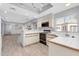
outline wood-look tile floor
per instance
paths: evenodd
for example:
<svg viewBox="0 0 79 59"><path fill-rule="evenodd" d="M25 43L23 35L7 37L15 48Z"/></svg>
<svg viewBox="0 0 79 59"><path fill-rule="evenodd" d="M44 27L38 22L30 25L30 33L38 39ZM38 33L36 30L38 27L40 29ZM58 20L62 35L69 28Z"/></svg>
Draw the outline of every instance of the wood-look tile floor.
<svg viewBox="0 0 79 59"><path fill-rule="evenodd" d="M12 35L10 36L5 36L3 40L2 41L2 56L47 56L48 54L48 47L40 43L35 44L24 47L20 47L22 46L17 42L17 35Z"/></svg>

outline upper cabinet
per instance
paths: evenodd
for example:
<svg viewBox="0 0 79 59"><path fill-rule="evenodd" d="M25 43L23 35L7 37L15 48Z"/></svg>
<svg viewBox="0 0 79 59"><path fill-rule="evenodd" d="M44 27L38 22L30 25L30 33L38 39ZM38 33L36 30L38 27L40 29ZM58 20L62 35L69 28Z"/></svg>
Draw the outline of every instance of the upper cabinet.
<svg viewBox="0 0 79 59"><path fill-rule="evenodd" d="M46 27L53 28L54 26L54 20L52 16L52 14L51 14L44 16L38 19L37 23L37 27L40 28Z"/></svg>
<svg viewBox="0 0 79 59"><path fill-rule="evenodd" d="M37 19L33 20L25 24L24 28L27 30L36 30L37 28L37 20L35 20Z"/></svg>

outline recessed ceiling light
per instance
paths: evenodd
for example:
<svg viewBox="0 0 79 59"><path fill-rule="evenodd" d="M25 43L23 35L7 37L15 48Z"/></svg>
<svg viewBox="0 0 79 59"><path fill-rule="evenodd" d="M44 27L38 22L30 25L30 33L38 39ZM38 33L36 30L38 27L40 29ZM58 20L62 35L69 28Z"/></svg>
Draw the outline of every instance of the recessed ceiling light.
<svg viewBox="0 0 79 59"><path fill-rule="evenodd" d="M35 16L33 16L33 18L38 18Z"/></svg>
<svg viewBox="0 0 79 59"><path fill-rule="evenodd" d="M7 13L7 11L4 11L4 13Z"/></svg>
<svg viewBox="0 0 79 59"><path fill-rule="evenodd" d="M70 6L72 4L68 3L66 4L64 5L66 6Z"/></svg>

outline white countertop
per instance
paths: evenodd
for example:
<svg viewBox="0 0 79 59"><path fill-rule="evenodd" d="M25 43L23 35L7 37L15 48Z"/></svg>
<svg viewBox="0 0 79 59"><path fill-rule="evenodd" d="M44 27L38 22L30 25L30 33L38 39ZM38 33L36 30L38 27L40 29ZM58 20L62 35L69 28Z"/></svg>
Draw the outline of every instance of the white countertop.
<svg viewBox="0 0 79 59"><path fill-rule="evenodd" d="M57 37L55 38L47 41L49 41L53 43L57 43L65 46L79 50L79 38L75 38L63 37Z"/></svg>
<svg viewBox="0 0 79 59"><path fill-rule="evenodd" d="M32 30L27 30L22 33L26 34L35 33L40 33L44 31Z"/></svg>

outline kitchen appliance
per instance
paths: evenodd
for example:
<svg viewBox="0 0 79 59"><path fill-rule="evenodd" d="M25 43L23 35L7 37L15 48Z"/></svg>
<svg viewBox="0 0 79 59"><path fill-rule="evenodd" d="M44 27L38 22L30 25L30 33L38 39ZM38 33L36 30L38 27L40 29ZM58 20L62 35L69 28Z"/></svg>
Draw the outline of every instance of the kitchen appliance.
<svg viewBox="0 0 79 59"><path fill-rule="evenodd" d="M49 22L44 22L43 24L42 22L42 27L49 27Z"/></svg>
<svg viewBox="0 0 79 59"><path fill-rule="evenodd" d="M51 31L49 30L44 30L44 32L40 33L40 43L47 45L46 40L46 35Z"/></svg>

